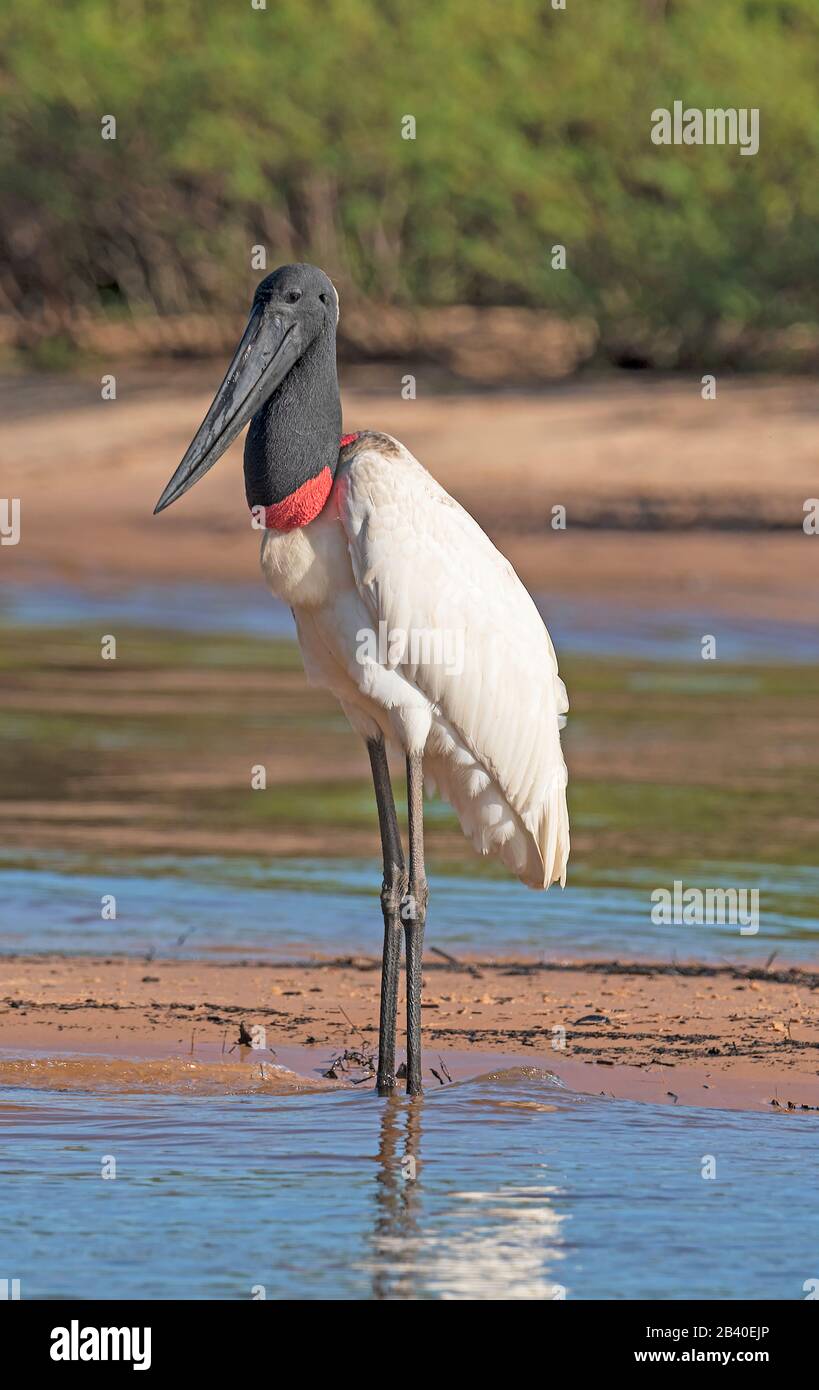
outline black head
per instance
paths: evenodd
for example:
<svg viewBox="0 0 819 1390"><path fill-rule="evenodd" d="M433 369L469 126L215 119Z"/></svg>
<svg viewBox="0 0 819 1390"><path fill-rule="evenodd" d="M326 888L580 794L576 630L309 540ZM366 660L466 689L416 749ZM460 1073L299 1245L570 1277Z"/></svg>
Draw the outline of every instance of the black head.
<svg viewBox="0 0 819 1390"><path fill-rule="evenodd" d="M160 497L154 512L159 512L179 498L215 464L247 422L273 404L274 395L284 403L300 400L305 394L304 383L316 379L311 392L318 407L316 420L326 453L330 414L337 440L340 408L335 370L335 336L338 319L338 297L331 280L317 267L305 263L281 267L262 280L255 292L249 321L222 383L185 456Z"/></svg>
<svg viewBox="0 0 819 1390"><path fill-rule="evenodd" d="M299 321L310 341L320 330L329 329L335 332L339 314L338 296L332 281L320 268L306 263L281 266L259 283L254 295L253 306L260 304Z"/></svg>

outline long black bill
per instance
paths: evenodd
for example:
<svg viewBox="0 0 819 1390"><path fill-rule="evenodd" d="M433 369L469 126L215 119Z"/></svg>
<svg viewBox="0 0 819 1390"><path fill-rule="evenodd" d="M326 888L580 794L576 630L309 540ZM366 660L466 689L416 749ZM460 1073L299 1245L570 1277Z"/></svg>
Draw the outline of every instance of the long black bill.
<svg viewBox="0 0 819 1390"><path fill-rule="evenodd" d="M154 510L154 514L160 512L180 497L208 472L281 382L301 355L302 347L298 323L286 322L278 315L266 313L264 304L258 304L253 307L247 327L216 396L183 459L165 488Z"/></svg>

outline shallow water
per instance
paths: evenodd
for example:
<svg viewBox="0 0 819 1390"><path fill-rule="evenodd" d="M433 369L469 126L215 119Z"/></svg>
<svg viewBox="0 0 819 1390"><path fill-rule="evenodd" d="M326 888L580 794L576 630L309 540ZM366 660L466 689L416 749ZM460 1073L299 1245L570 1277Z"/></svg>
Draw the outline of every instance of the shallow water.
<svg viewBox="0 0 819 1390"><path fill-rule="evenodd" d="M183 958L283 960L306 955L372 954L381 949L380 862L281 858L263 865L256 860L167 857L113 861L103 874L88 872L81 857L29 854L27 867L6 866L0 903L0 954L46 951ZM427 943L453 952L501 956L520 954L546 959L584 957L725 960L744 965L760 964L775 949L781 962L819 963L819 923L814 912L819 895L819 870L724 864L706 880L710 886L739 884L760 890L759 930L743 935L737 925L654 925L651 918L653 888L673 885L651 871L620 871L617 887L588 872L584 885L539 895L510 880L432 873ZM101 897L112 894L116 897L117 920L101 920Z"/></svg>
<svg viewBox="0 0 819 1390"><path fill-rule="evenodd" d="M48 850L25 843L1 856L0 953L51 950L188 957L281 959L304 953L371 953L380 947L377 859L338 853L336 836L351 829L376 851L376 808L362 757L360 781L346 771L355 741L332 703L306 704L295 645L262 639L291 634L291 614L257 587L145 586L101 597L76 589L11 589L6 613L29 625L16 628L19 702L6 711L5 780L10 798L40 803L33 827L60 801ZM746 667L698 660L702 615L590 608L576 602L566 607L566 648L595 654L569 663L573 705L566 734L574 849L567 890L535 895L470 853L448 808L433 800L425 809L432 895L427 941L450 951L526 955L725 959L755 965L770 955L812 964L819 945L819 876L810 842L815 800L813 667L771 665L789 639L787 626L735 621L720 628L721 651L753 649L761 664ZM687 887L759 890L759 930L741 933L738 925L661 926L651 922L651 893L679 880ZM150 626L125 630L115 672L100 671L97 643L75 623L116 619ZM265 839L276 828L306 842L301 855L243 855L245 829ZM127 852L129 822L137 834L159 816L168 854ZM225 855L173 853L176 827L206 831ZM96 820L106 829L112 800L122 826L122 851L94 851ZM271 762L270 784L261 796L247 792L248 769L261 753ZM212 633L230 629L247 635L185 645L185 627ZM804 625L793 624L790 657L801 662L811 649ZM117 896L117 921L101 920L101 895ZM54 848L61 834L88 842L83 853ZM445 861L435 857L438 831L456 837ZM54 687L53 669L66 670L64 685ZM688 656L686 663L663 660L670 651ZM279 745L291 771L280 776ZM321 775L309 772L320 747ZM114 690L109 705L99 703L104 689ZM205 671L213 686L195 684Z"/></svg>
<svg viewBox="0 0 819 1390"><path fill-rule="evenodd" d="M652 611L623 601L537 597L537 601L559 653L669 661L700 661L702 635L717 633L721 660L728 662L819 662L819 629L811 620L773 621L751 615L729 614L718 604ZM88 623L115 624L203 633L227 633L259 637L294 637L294 625L289 609L258 584L215 585L192 583L143 583L131 587L98 592L65 584L37 586L9 584L0 598L0 616L8 623L24 626L75 626Z"/></svg>
<svg viewBox="0 0 819 1390"><path fill-rule="evenodd" d="M815 1268L819 1233L813 1178L819 1123L815 1117L674 1108L577 1095L528 1069L447 1087L412 1105L357 1092L298 1095L102 1095L0 1087L0 1277L21 1279L22 1297L250 1298L256 1285L270 1298L767 1298L800 1299ZM13 589L0 612L18 624L0 655L9 683L0 756L10 848L0 856L0 954L47 951L222 959L375 953L381 940L374 801L365 775L349 771L350 736L334 707L305 693L291 644L291 617L261 589L148 586L99 599L67 586L52 590ZM550 605L547 616L569 677L573 704L567 737L576 850L566 891L534 894L453 847L451 816L434 803L427 812L432 897L426 942L456 954L727 960L817 963L819 877L811 840L816 784L815 692L819 639L806 625L731 621L704 613L649 613L574 603ZM677 878L687 886L759 888L759 932L742 936L736 926L654 926L650 893ZM248 854L247 835L263 845L282 828L307 847L297 855ZM263 755L276 770L264 798L247 790L247 769ZM98 632L124 634L115 672L100 669ZM719 631L720 667L699 661L700 634ZM193 855L174 838L178 826L219 850ZM342 857L335 836L342 830L363 850ZM102 894L116 895L117 920L101 919ZM104 1156L117 1158L116 1181L99 1177ZM714 1182L700 1176L706 1154L717 1161ZM417 1160L417 1177L404 1177L407 1156ZM163 852L138 841L153 832Z"/></svg>
<svg viewBox="0 0 819 1390"><path fill-rule="evenodd" d="M269 1299L804 1298L803 1281L815 1277L819 1231L813 1178L819 1120L671 1108L572 1095L541 1073L526 1070L458 1084L411 1104L347 1092L291 1098L84 1097L0 1090L0 1179L4 1196L0 1264L4 1276L21 1280L21 1297L251 1298L261 1285ZM116 1179L100 1177L105 1156L116 1158ZM713 1181L701 1176L707 1155L717 1163Z"/></svg>

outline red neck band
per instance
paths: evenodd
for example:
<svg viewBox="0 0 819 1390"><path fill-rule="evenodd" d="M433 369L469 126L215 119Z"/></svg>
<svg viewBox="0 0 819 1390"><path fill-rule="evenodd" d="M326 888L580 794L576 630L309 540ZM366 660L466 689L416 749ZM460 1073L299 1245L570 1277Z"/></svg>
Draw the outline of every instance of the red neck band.
<svg viewBox="0 0 819 1390"><path fill-rule="evenodd" d="M317 476L308 480L281 501L265 508L265 528L285 532L305 526L317 517L325 506L333 485L333 475L329 467L325 467ZM338 443L341 449L358 439L357 433L343 435Z"/></svg>

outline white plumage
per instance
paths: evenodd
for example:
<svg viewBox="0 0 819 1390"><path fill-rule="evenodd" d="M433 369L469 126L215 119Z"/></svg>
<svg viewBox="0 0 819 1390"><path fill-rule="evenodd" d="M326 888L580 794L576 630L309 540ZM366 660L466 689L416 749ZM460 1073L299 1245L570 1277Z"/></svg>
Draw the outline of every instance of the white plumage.
<svg viewBox="0 0 819 1390"><path fill-rule="evenodd" d="M406 753L424 752L425 781L449 802L476 851L497 854L512 873L534 889L565 881L569 847L566 769L559 736L568 704L551 640L532 600L513 569L471 517L399 442L383 434L363 433L342 452L332 492L321 514L311 524L288 532L264 531L261 564L272 591L293 609L308 680L335 693L353 727L367 740L380 733Z"/></svg>
<svg viewBox="0 0 819 1390"><path fill-rule="evenodd" d="M422 786L438 786L478 851L497 854L522 881L538 889L565 879L569 842L565 767L558 733L568 704L551 641L525 588L471 517L433 480L405 448L389 436L367 432L339 437L342 417L336 370L337 291L325 273L313 265L281 266L257 286L247 327L205 418L154 508L161 513L206 474L249 420L244 456L245 494L255 517L265 528L260 559L271 589L293 609L308 679L335 692L351 724L368 743L383 857L381 904L384 921L377 1082L378 1095L393 1095L399 1078L395 1044L402 929L405 940L407 1037L406 1090L409 1097L422 1095L421 1024L423 941L429 893L424 862ZM384 743L396 745L406 754L408 854L405 858Z"/></svg>

